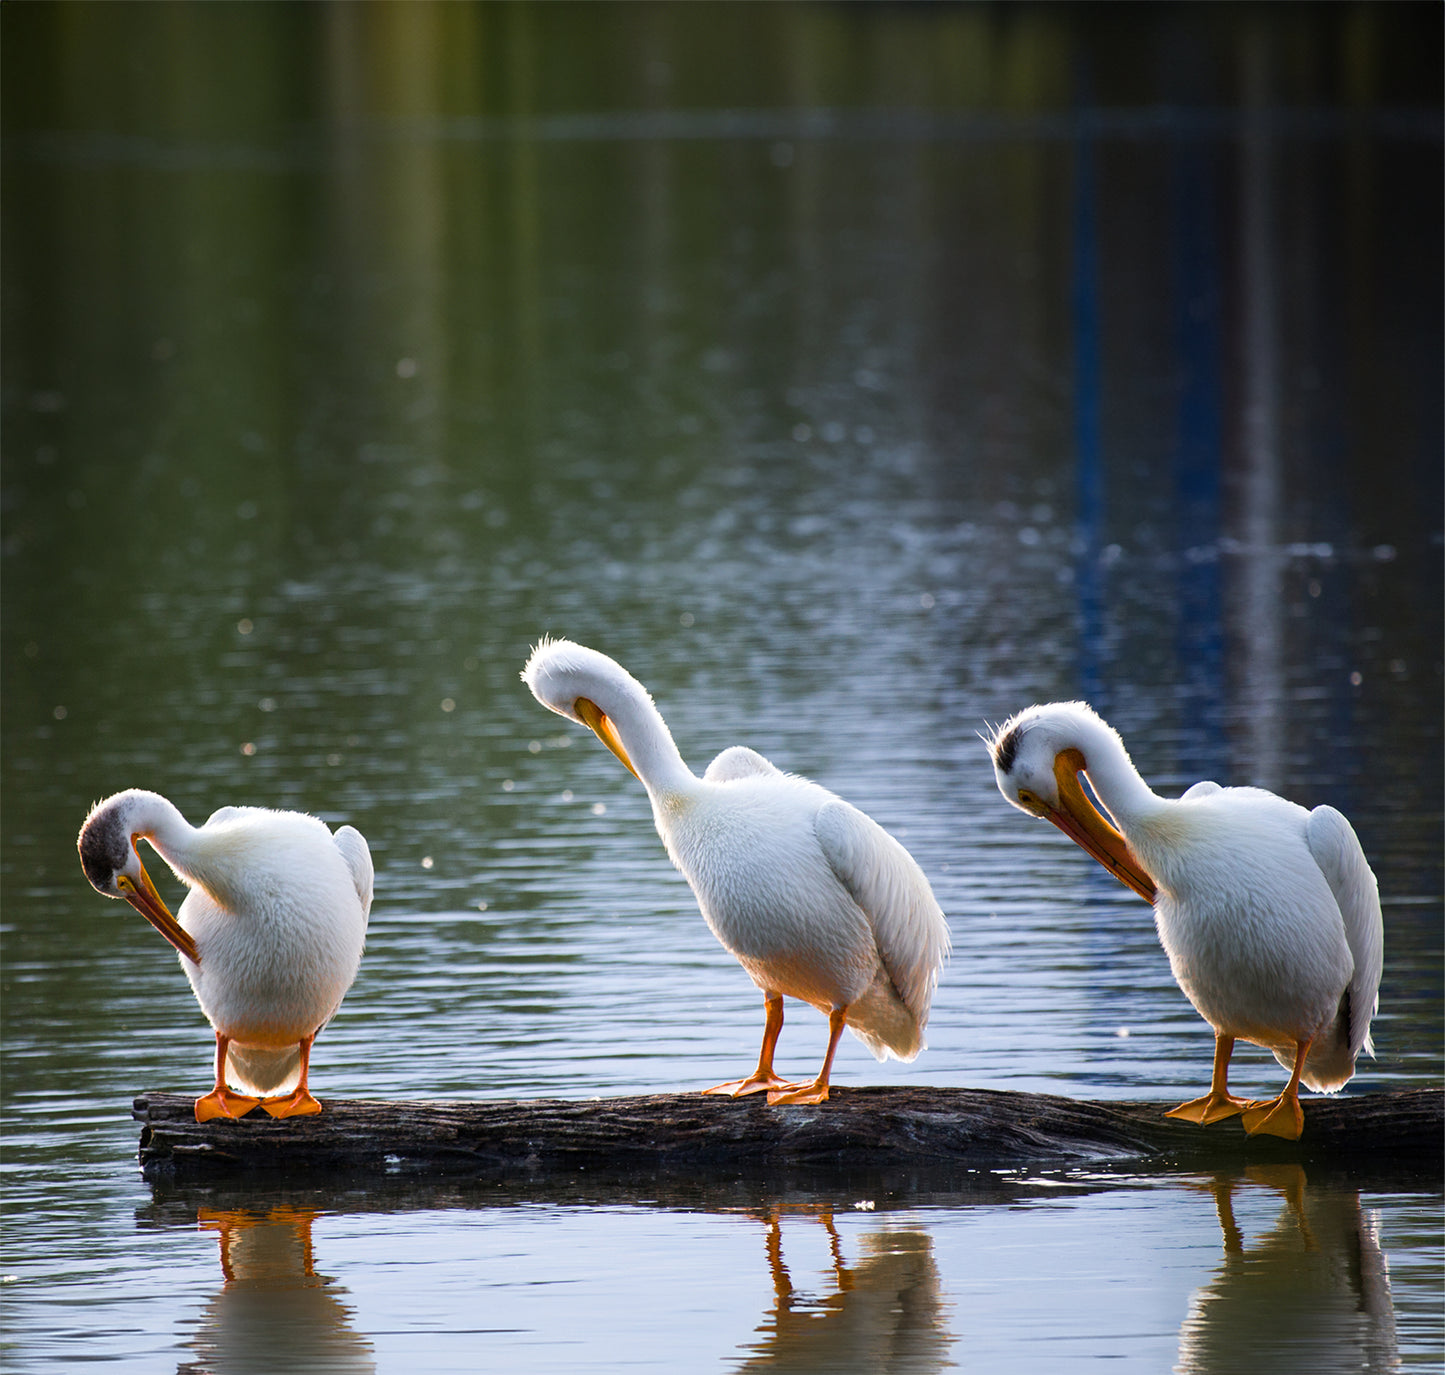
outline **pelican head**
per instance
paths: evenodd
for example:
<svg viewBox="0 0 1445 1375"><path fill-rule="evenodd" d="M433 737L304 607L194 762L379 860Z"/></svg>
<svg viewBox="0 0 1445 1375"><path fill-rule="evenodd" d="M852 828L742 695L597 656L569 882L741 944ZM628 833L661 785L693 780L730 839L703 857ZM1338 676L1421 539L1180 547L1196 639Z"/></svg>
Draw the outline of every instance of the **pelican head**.
<svg viewBox="0 0 1445 1375"><path fill-rule="evenodd" d="M1079 781L1079 775L1090 770L1090 752L1128 757L1119 735L1085 703L1069 702L1029 708L1011 717L984 739L991 753L998 788L1007 801L1033 816L1050 821L1135 892L1152 903L1157 889L1114 824L1094 803Z"/></svg>
<svg viewBox="0 0 1445 1375"><path fill-rule="evenodd" d="M168 805L157 794L133 788L94 805L79 833L78 848L83 871L94 888L104 895L125 900L182 954L199 965L199 954L193 938L184 930L158 893L137 852L136 840L150 834L160 809Z"/></svg>
<svg viewBox="0 0 1445 1375"><path fill-rule="evenodd" d="M635 777L639 776L607 709L639 698L651 706L651 698L644 687L614 660L599 652L571 641L544 637L537 643L521 675L538 700L547 708L592 730Z"/></svg>

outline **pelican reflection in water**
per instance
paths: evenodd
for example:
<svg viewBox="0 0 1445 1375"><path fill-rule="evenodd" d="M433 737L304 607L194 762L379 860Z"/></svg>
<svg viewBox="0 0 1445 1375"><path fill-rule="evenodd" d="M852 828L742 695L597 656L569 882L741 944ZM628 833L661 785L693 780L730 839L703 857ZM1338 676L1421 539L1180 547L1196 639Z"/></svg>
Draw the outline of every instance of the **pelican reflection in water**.
<svg viewBox="0 0 1445 1375"><path fill-rule="evenodd" d="M759 1328L753 1354L737 1371L815 1372L819 1375L926 1375L955 1367L948 1354L955 1340L944 1324L948 1310L929 1235L923 1229L882 1227L859 1238L862 1259L851 1265L844 1258L842 1242L829 1209L817 1210L818 1220L827 1233L832 1261L829 1292L817 1293L795 1286L784 1261L781 1208L768 1213L767 1251L775 1295L774 1307Z"/></svg>
<svg viewBox="0 0 1445 1375"><path fill-rule="evenodd" d="M1194 1295L1180 1333L1177 1375L1225 1375L1226 1371L1295 1372L1311 1375L1374 1375L1400 1369L1387 1261L1379 1245L1376 1219L1360 1206L1359 1189L1341 1184L1308 1184L1302 1167L1288 1164L1248 1167L1243 1177L1220 1174L1203 1186L1215 1197L1226 1256L1215 1276ZM1267 1190L1280 1200L1272 1228L1247 1240L1236 1219L1235 1200Z"/></svg>
<svg viewBox="0 0 1445 1375"><path fill-rule="evenodd" d="M276 1375L291 1371L327 1371L337 1375L374 1375L376 1363L370 1340L353 1330L354 1314L334 1280L315 1273L312 1234L316 1211L282 1205L263 1212L251 1209L200 1209L197 1219L201 1228L218 1234L223 1283L202 1313L192 1346L196 1359L179 1367L183 1375Z"/></svg>

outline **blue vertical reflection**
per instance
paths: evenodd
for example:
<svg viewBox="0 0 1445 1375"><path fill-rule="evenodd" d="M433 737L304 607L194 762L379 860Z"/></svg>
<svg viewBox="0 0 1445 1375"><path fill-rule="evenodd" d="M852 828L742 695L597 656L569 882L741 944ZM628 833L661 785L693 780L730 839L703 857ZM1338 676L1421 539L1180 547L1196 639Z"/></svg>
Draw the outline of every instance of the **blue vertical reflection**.
<svg viewBox="0 0 1445 1375"><path fill-rule="evenodd" d="M1087 105L1080 100L1080 127L1075 143L1073 186L1072 263L1072 307L1074 350L1074 423L1077 518L1079 545L1076 573L1079 615L1078 681L1084 698L1101 708L1105 707L1100 652L1104 639L1102 544L1105 514L1105 485L1102 460L1101 423L1102 383L1094 141ZM1081 90L1088 91L1087 78L1080 79Z"/></svg>
<svg viewBox="0 0 1445 1375"><path fill-rule="evenodd" d="M1181 709L1179 766L1184 778L1213 777L1228 768L1222 730L1223 676L1223 617L1220 566L1222 434L1221 401L1221 277L1215 219L1218 209L1216 160L1208 146L1197 139L1176 140L1171 150L1174 339L1178 381L1175 436L1172 458L1176 528L1169 553L1178 561L1176 655L1176 706Z"/></svg>

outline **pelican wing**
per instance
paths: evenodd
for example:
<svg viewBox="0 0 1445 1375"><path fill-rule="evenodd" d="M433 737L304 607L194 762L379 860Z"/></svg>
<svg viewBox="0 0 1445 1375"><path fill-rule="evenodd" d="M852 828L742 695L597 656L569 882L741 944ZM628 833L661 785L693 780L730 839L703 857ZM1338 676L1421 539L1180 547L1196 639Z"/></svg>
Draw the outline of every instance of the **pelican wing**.
<svg viewBox="0 0 1445 1375"><path fill-rule="evenodd" d="M343 826L334 833L334 842L350 870L362 908L364 922L368 918L373 895L374 877L374 867L367 843L359 831L350 826Z"/></svg>
<svg viewBox="0 0 1445 1375"><path fill-rule="evenodd" d="M1216 782L1208 780L1202 780L1195 783L1181 795L1181 800L1198 800L1222 791L1221 785Z"/></svg>
<svg viewBox="0 0 1445 1375"><path fill-rule="evenodd" d="M923 873L906 849L864 813L835 797L821 805L815 818L815 832L824 856L837 877L869 920L883 964L903 1002L923 1024L942 962L949 952L950 940L946 920Z"/></svg>
<svg viewBox="0 0 1445 1375"><path fill-rule="evenodd" d="M767 776L781 777L783 773L757 752L745 746L732 746L720 753L709 765L704 775L704 781L718 783Z"/></svg>
<svg viewBox="0 0 1445 1375"><path fill-rule="evenodd" d="M1348 987L1351 1053L1374 1053L1369 1034L1370 1022L1377 1008L1383 956L1383 922L1376 880L1349 821L1332 806L1319 806L1309 814L1305 828L1308 847L1334 895L1343 920L1346 938L1354 960L1354 971Z"/></svg>

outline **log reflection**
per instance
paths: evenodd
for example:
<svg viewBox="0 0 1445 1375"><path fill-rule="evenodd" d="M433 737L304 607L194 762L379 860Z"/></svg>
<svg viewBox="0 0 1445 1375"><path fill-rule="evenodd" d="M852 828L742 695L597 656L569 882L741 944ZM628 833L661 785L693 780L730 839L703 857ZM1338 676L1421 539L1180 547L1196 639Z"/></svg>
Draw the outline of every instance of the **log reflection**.
<svg viewBox="0 0 1445 1375"><path fill-rule="evenodd" d="M1361 1208L1358 1188L1308 1184L1303 1169L1295 1164L1247 1168L1243 1176L1217 1175L1204 1186L1215 1196L1226 1256L1214 1278L1194 1295L1180 1335L1177 1375L1217 1375L1247 1369L1308 1371L1315 1375L1393 1371L1400 1368L1387 1263L1378 1243L1376 1217ZM1235 1216L1235 1196L1256 1188L1276 1192L1281 1203L1272 1229L1247 1240Z"/></svg>
<svg viewBox="0 0 1445 1375"><path fill-rule="evenodd" d="M271 1375L324 1370L335 1375L372 1375L376 1367L370 1342L352 1329L354 1314L333 1279L315 1273L311 1231L316 1212L281 1205L268 1211L198 1209L198 1226L218 1234L223 1285L203 1310L192 1345L194 1357L178 1366L182 1375Z"/></svg>

